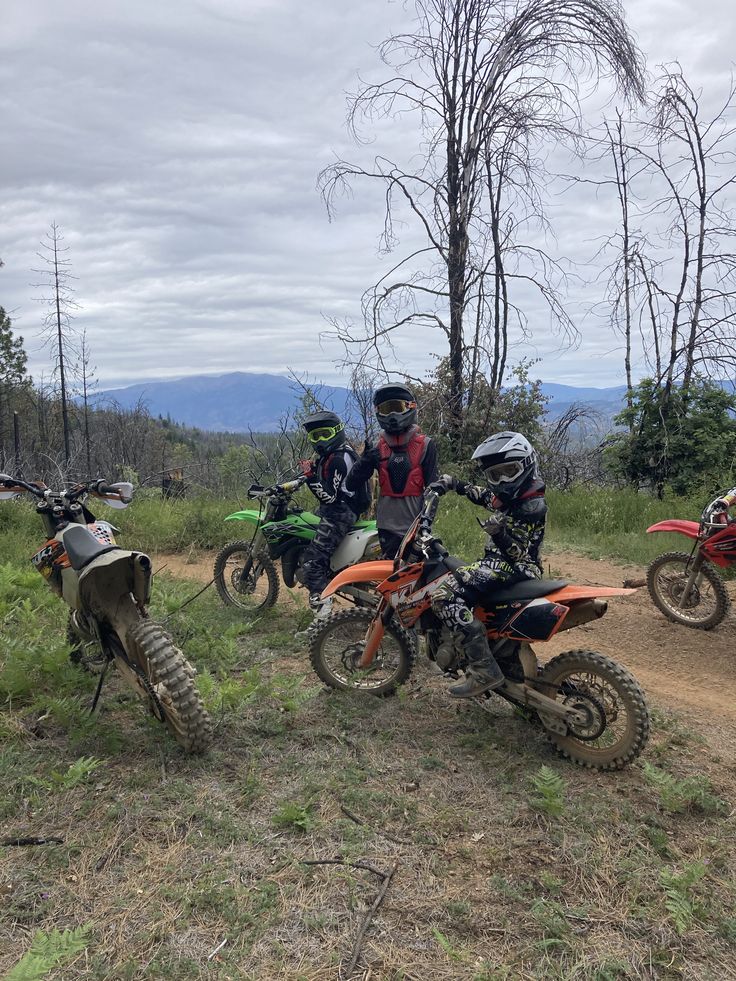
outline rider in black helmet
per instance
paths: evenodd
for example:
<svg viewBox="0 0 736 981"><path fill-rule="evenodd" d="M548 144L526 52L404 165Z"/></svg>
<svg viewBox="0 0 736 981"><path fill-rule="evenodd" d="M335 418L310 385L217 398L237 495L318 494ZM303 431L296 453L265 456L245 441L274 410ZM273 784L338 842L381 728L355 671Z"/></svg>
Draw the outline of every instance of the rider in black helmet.
<svg viewBox="0 0 736 981"><path fill-rule="evenodd" d="M358 515L356 493L346 488L346 479L357 457L355 451L348 445L342 421L334 412L322 411L309 415L302 424L309 442L315 451L315 459L305 463L306 483L320 505L315 513L321 518L314 538L304 553L302 579L309 592L310 607L321 617L329 611L329 600L325 606L319 597L331 578L330 561L336 548L353 525Z"/></svg>
<svg viewBox="0 0 736 981"><path fill-rule="evenodd" d="M454 697L473 697L503 684L505 676L490 649L484 624L474 618L473 608L491 599L498 587L529 579L542 578L540 551L544 535L547 509L544 496L545 486L540 477L536 453L527 439L521 433L507 431L493 434L476 448L472 459L478 463L486 478L486 487L470 485L444 474L430 489L442 494L451 489L490 511L491 515L483 525L488 535L485 553L480 562L459 568L434 593L432 606L439 619L452 631L459 631L465 636L464 649L471 664L464 682L449 689ZM510 664L505 666L509 675L520 669L520 664Z"/></svg>
<svg viewBox="0 0 736 981"><path fill-rule="evenodd" d="M362 456L352 471L348 480L348 487L355 487L369 479L374 471L378 471L380 495L376 515L379 536L384 556L394 558L405 533L422 508L424 488L438 477L436 445L432 439L421 432L417 423L417 405L413 393L402 383L388 383L376 389L373 396L376 418L383 431L375 447L366 441Z"/></svg>

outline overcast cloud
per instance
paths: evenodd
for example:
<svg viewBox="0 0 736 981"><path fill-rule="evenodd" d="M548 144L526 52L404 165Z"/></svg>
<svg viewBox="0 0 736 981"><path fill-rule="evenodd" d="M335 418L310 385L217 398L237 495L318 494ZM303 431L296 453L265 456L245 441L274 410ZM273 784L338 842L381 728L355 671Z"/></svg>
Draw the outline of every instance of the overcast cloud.
<svg viewBox="0 0 736 981"><path fill-rule="evenodd" d="M376 254L382 216L380 194L364 185L341 206L338 220L330 224L314 184L319 170L336 156L357 154L345 131L345 91L355 87L356 74L374 71L378 62L372 46L402 25L404 6L379 0L199 0L94 3L87 0L4 0L0 52L0 258L0 300L25 338L35 376L49 367L38 342L41 310L34 300L34 253L52 221L59 223L70 250L80 304L75 326L86 329L100 379L106 386L146 378L241 370L283 372L289 365L329 382L337 380L338 345L319 339L329 317L360 318L359 295L387 266ZM731 0L696 6L680 0L626 0L628 19L651 66L678 58L692 84L717 102L728 83L736 34L736 13ZM602 385L621 382L621 356L607 331L581 313L595 298L593 292L575 286L570 304L583 333L578 349L561 354L546 313L528 297L535 346L516 347L514 356L541 356L544 380ZM593 255L596 235L615 222L614 202L568 193L551 204L557 252L581 262ZM430 368L432 337L415 335L398 345L399 367ZM385 133L389 146L400 146L400 131Z"/></svg>

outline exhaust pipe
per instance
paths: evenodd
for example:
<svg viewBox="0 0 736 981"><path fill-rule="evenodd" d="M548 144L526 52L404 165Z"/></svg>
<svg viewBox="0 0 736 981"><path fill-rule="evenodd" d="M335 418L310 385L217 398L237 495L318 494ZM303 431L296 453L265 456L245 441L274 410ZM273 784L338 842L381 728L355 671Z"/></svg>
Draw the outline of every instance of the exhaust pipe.
<svg viewBox="0 0 736 981"><path fill-rule="evenodd" d="M592 600L586 600L572 607L562 624L559 630L566 630L602 617L607 611L609 602L599 599Z"/></svg>

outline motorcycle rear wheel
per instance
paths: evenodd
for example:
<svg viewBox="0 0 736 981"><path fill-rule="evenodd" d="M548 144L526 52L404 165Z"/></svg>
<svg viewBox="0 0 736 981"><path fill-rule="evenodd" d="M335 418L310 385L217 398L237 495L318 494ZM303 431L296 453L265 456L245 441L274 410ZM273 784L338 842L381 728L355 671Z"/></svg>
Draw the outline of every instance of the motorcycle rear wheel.
<svg viewBox="0 0 736 981"><path fill-rule="evenodd" d="M392 695L409 678L414 666L416 651L412 638L400 624L392 623L385 628L385 634L374 660L368 668L361 669L356 666L363 649L363 640L375 614L369 609L354 608L339 611L314 623L310 631L309 655L312 666L318 676L326 685L337 690L362 692L380 697Z"/></svg>
<svg viewBox="0 0 736 981"><path fill-rule="evenodd" d="M717 571L708 562L704 562L700 569L701 580L693 586L686 606L678 606L678 600L682 596L689 574L687 567L691 562L691 557L688 553L669 552L661 555L651 562L647 571L647 587L653 603L670 621L697 629L711 630L722 622L730 606L730 599L724 583Z"/></svg>
<svg viewBox="0 0 736 981"><path fill-rule="evenodd" d="M547 736L563 755L579 765L598 770L616 770L624 768L641 754L649 738L650 720L647 702L638 683L631 673L613 660L597 652L586 650L572 650L560 654L545 665L538 677L542 693L559 701L578 707L589 716L587 723L578 727L570 726L566 735L547 730Z"/></svg>
<svg viewBox="0 0 736 981"><path fill-rule="evenodd" d="M153 621L143 620L129 628L127 634L128 646L133 648L138 663L144 671L155 696L156 709L161 708L166 726L176 741L186 752L194 754L206 751L212 741L212 726L195 683L195 671L164 629Z"/></svg>
<svg viewBox="0 0 736 981"><path fill-rule="evenodd" d="M216 557L214 565L214 581L217 592L224 603L251 613L257 613L272 607L277 601L280 584L279 576L276 567L268 556L259 556L258 563L260 568L258 576L254 576L252 568L243 582L241 575L247 563L252 563L252 551L250 542L241 540L230 543L223 548Z"/></svg>

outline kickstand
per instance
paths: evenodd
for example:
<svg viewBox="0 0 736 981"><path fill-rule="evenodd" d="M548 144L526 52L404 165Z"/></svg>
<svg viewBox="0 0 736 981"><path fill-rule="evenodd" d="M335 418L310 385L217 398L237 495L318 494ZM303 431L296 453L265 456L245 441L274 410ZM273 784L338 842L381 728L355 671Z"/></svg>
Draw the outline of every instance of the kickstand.
<svg viewBox="0 0 736 981"><path fill-rule="evenodd" d="M101 692L106 673L110 663L107 659L101 673L97 687L90 710L90 714L94 714Z"/></svg>

